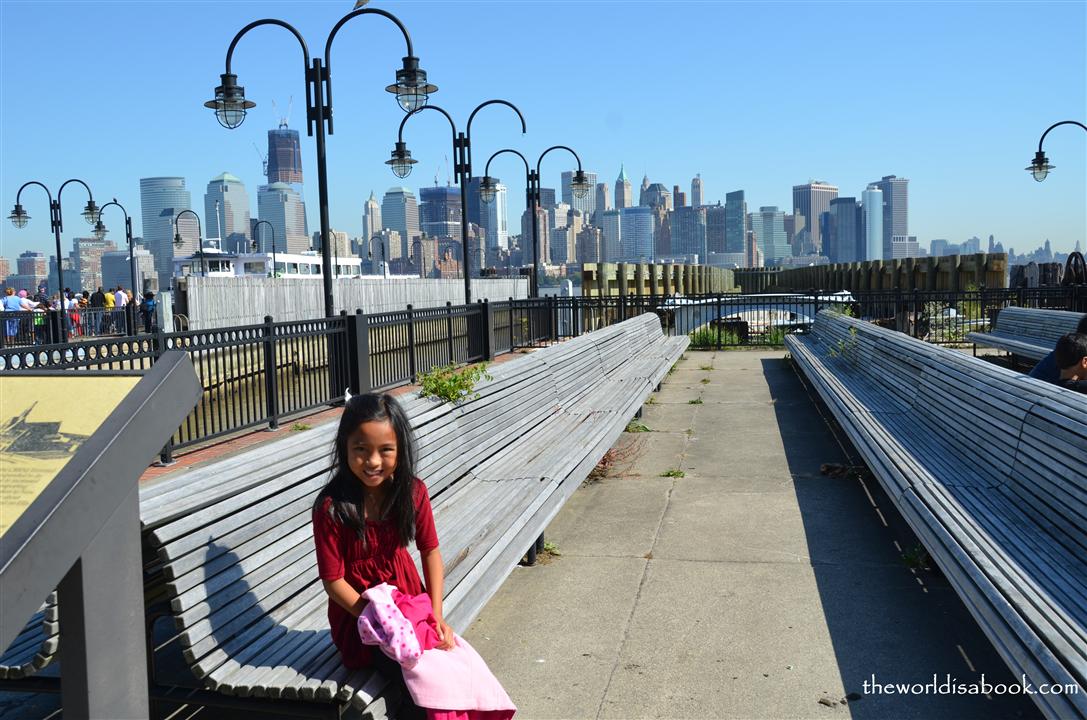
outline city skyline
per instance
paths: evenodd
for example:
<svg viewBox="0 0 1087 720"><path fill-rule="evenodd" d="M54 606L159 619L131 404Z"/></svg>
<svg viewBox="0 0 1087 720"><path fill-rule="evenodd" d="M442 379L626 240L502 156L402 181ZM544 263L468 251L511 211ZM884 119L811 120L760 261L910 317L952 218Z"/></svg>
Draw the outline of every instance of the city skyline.
<svg viewBox="0 0 1087 720"><path fill-rule="evenodd" d="M855 101L825 94L829 83L790 89L784 72L805 53L787 48L800 31L787 25L764 54L745 56L746 38L733 50L718 50L694 15L728 17L733 25L756 27L768 13L757 5L676 2L662 18L654 17L654 51L674 55L682 32L692 33L690 63L711 63L714 69L753 56L770 85L820 97L820 117L795 117L755 96L740 114L707 99L679 113L669 109L663 84L656 103L625 106L615 92L572 81L581 65L542 46L548 72L534 74L536 90L508 95L524 111L530 132L522 139L515 119L499 107L484 111L473 126L474 173L480 176L491 151L515 146L534 159L534 150L564 142L579 151L584 169L611 185L623 164L631 176L686 190L698 174L704 183L703 205L723 201L727 193L744 189L749 208L772 206L790 210L790 187L821 178L858 198L875 179L891 174L910 179L910 232L924 248L937 237L957 243L994 233L1006 248L1030 249L1050 240L1055 251L1069 252L1087 231L1087 175L1082 130L1061 127L1047 138L1045 150L1057 169L1044 184L1024 172L1044 127L1060 119L1081 119L1087 106L1085 6L1065 3L989 3L985 12L954 6L868 5L863 15L836 4L786 5L800 22L858 31L884 20L917 30L940 59L912 58L895 86L865 90L869 109L893 102L895 110L864 121ZM249 3L139 5L104 2L91 9L72 3L5 2L1 7L3 75L10 83L33 73L37 81L3 97L1 190L7 214L23 181L39 178L54 190L69 176L87 179L100 202L116 196L129 209L141 237L140 178L184 176L199 208L201 188L223 171L240 177L254 198L261 179L261 149L278 123L289 97L303 98L299 51L284 34L247 38L235 55L235 71L258 106L237 131L224 131L202 105L217 82L226 46L236 30L257 17ZM398 181L384 165L402 113L383 91L403 51L387 28L353 30L369 47L359 68L348 40L332 54L337 68L336 133L329 140L331 227L361 236L363 205L371 192L402 184L416 192L450 176L447 127L420 119L407 128L404 138L420 163L411 177ZM432 101L457 114L497 90L477 63L462 67L442 23L493 31L494 52L510 54L510 74L528 73L530 63L497 28L525 8L462 2L456 12L440 3L402 2L389 7L410 27L420 60L440 89ZM129 59L128 53L147 56L146 69L177 73L174 82L140 88L145 104L139 112L109 101L109 83L85 84L81 77L107 77ZM26 249L55 255L44 194L32 187L22 197L32 222L20 232L4 222L0 254L12 261ZM618 26L594 35L595 46L613 48L650 16L647 7L587 2L578 6L590 17L612 17ZM1005 50L1041 4L1058 16L1044 59ZM283 19L296 23L313 46L343 12L337 4L283 7ZM299 101L286 121L301 134L302 171L312 180L302 188L311 227L316 226L315 151ZM517 228L524 205L523 170L508 156L493 162L491 172L509 188L507 222ZM65 191L64 254L71 252L74 238L88 235L77 212L83 202L74 186ZM861 69L875 43L861 34L847 51L828 47L828 58ZM178 25L177 40L130 35L153 12ZM58 35L55 56L12 29L46 21ZM542 185L561 188L561 174L576 167L568 155L555 153L544 161ZM545 39L561 15L524 30ZM82 71L72 74L69 59L79 56ZM69 111L104 103L104 112ZM197 33L175 48L187 27ZM651 89L657 76L655 69L644 80Z"/></svg>

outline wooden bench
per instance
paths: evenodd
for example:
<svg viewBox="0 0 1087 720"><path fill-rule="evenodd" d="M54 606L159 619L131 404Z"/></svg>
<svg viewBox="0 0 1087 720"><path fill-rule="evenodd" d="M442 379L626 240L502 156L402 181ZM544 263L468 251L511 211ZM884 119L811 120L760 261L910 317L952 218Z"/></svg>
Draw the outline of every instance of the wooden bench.
<svg viewBox="0 0 1087 720"><path fill-rule="evenodd" d="M1017 678L1023 674L1036 689L1043 684L1079 684L1079 694L1035 695L1031 697L1050 718L1087 718L1087 499L1087 403L1081 395L974 358L853 319L821 311L809 336L787 336L786 343L797 363Z"/></svg>
<svg viewBox="0 0 1087 720"><path fill-rule="evenodd" d="M26 627L0 656L0 680L18 680L30 676L49 665L55 658L59 642L59 633L57 597L55 592L50 594L40 610L28 623Z"/></svg>
<svg viewBox="0 0 1087 720"><path fill-rule="evenodd" d="M969 333L966 339L979 345L1003 349L1012 354L1037 362L1050 353L1061 336L1076 331L1078 323L1086 316L1082 313L1054 310L1009 307L1000 310L991 333Z"/></svg>
<svg viewBox="0 0 1087 720"><path fill-rule="evenodd" d="M145 488L141 496L149 574L158 577L176 627L175 643L204 694L195 701L214 705L227 697L274 701L268 710L314 714L315 708L333 718L348 707L381 717L397 702L396 687L376 672L345 670L327 632L327 597L317 576L310 511L314 497L328 478L335 424L285 438ZM656 315L648 314L491 367L492 379L477 386L478 397L453 405L411 395L401 397L419 441L420 475L429 487L445 565L445 615L452 628L462 633L608 449L685 348L688 339L663 337Z"/></svg>

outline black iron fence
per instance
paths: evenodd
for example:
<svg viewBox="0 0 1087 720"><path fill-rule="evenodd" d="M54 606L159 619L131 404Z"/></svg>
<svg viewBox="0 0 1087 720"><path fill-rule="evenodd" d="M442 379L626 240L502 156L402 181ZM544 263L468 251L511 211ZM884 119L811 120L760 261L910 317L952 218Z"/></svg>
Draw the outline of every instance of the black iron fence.
<svg viewBox="0 0 1087 720"><path fill-rule="evenodd" d="M781 346L786 334L807 331L819 310L830 308L899 329L921 339L944 344L964 343L968 332L988 330L997 311L1011 305L1087 312L1087 288L1054 288L981 290L954 293L934 291L839 294L818 292L786 295L712 295L685 298L623 297L552 297L416 309L368 315L359 313L326 319L277 323L269 316L262 324L221 329L150 334L133 337L82 337L78 342L53 342L0 348L0 373L27 369L108 370L149 368L164 351L178 349L189 353L204 390L201 401L178 430L163 455L167 460L171 452L256 426L276 427L285 418L342 401L345 391L385 390L412 383L437 366L490 360L501 354L575 337L649 311L657 314L667 335L689 335L693 349L721 349L744 346Z"/></svg>
<svg viewBox="0 0 1087 720"><path fill-rule="evenodd" d="M62 342L80 342L88 339L109 338L134 335L145 331L145 318L138 307L131 305L120 309L84 308L61 312L56 310L12 311L0 311L0 348L55 344Z"/></svg>

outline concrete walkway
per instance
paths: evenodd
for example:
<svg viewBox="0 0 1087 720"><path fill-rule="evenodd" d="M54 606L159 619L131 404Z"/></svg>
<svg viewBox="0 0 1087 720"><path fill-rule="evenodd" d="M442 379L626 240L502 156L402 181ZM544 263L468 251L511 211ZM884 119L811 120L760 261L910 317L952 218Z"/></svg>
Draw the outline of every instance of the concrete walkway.
<svg viewBox="0 0 1087 720"><path fill-rule="evenodd" d="M623 434L607 477L579 489L548 530L561 555L533 568L518 568L466 634L506 686L524 718L1021 718L1038 716L1031 701L1011 696L889 695L865 694L864 681L922 683L950 674L958 682L1011 682L1010 674L946 581L935 573L911 570L901 556L917 544L875 482L820 475L820 464L849 462L782 352L689 352L645 409L643 422L652 432Z"/></svg>

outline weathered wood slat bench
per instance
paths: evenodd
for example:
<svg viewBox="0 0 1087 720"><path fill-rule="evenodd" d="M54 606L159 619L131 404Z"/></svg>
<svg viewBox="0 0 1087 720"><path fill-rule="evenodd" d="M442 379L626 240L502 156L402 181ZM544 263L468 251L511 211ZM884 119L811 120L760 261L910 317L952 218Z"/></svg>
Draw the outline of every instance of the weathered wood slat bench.
<svg viewBox="0 0 1087 720"><path fill-rule="evenodd" d="M380 674L343 669L327 630L327 597L317 576L309 508L330 469L334 426L299 433L146 488L140 498L150 573L159 576L176 627L175 641L204 695L195 701L216 704L229 698L246 698L249 705L266 698L269 710L336 716L349 707L380 717L397 701L395 688ZM416 433L421 459L419 474L429 486L446 569L445 619L459 632L464 631L569 497L623 431L627 423L686 347L687 339L663 337L656 315L645 315L491 367L493 379L477 386L478 397L453 405L410 395L401 398Z"/></svg>
<svg viewBox="0 0 1087 720"><path fill-rule="evenodd" d="M819 314L810 334L785 338L792 356L1017 678L1023 674L1036 690L1043 684L1079 684L1079 694L1036 694L1031 697L1050 718L1087 718L1087 497L1087 403L1083 396L951 350L931 345L898 333L826 311Z"/></svg>
<svg viewBox="0 0 1087 720"><path fill-rule="evenodd" d="M0 657L0 679L18 680L32 675L51 663L55 657L59 643L59 632L57 598L55 591L47 599L40 610L28 623L26 627L16 638Z"/></svg>
<svg viewBox="0 0 1087 720"><path fill-rule="evenodd" d="M968 333L967 340L983 346L1001 349L1015 355L1037 362L1051 352L1061 336L1075 331L1085 314L1065 311L1009 307L1000 310L990 333Z"/></svg>

